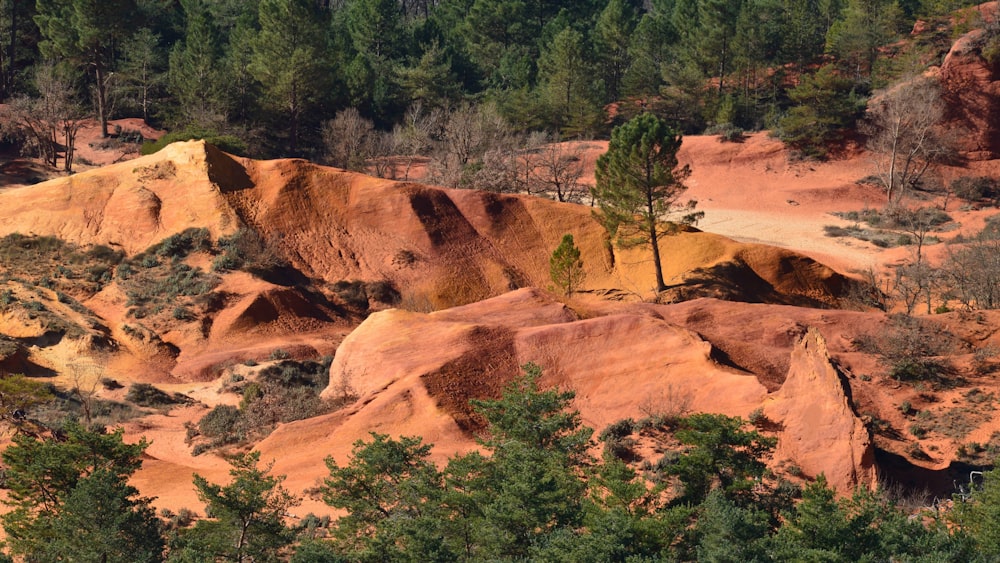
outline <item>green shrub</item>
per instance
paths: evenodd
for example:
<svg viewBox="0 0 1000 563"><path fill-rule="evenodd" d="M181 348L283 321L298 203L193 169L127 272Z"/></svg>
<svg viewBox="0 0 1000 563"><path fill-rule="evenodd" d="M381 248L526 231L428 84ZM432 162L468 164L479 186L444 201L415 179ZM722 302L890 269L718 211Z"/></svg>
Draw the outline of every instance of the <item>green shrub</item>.
<svg viewBox="0 0 1000 563"><path fill-rule="evenodd" d="M304 386L313 389L317 389L321 391L326 388L329 382L329 368L332 358L328 357L319 362L309 360L300 362L288 360L267 367L261 370L258 375L259 380L265 383L271 383L281 387L291 388Z"/></svg>
<svg viewBox="0 0 1000 563"><path fill-rule="evenodd" d="M269 360L285 360L291 358L291 354L284 350L280 348L275 348L269 355Z"/></svg>
<svg viewBox="0 0 1000 563"><path fill-rule="evenodd" d="M232 135L221 134L215 131L200 129L187 129L179 131L171 132L154 142L144 142L140 151L144 155L149 155L157 152L169 144L174 142L200 139L226 152L241 156L246 156L248 152L248 146L244 141Z"/></svg>
<svg viewBox="0 0 1000 563"><path fill-rule="evenodd" d="M136 405L147 407L160 407L172 405L177 403L174 397L150 384L142 383L136 383L131 385L124 399Z"/></svg>
<svg viewBox="0 0 1000 563"><path fill-rule="evenodd" d="M221 443L235 442L237 439L235 430L241 419L241 413L237 407L229 405L217 405L204 416L198 423L198 430L204 436L218 440L223 440Z"/></svg>
<svg viewBox="0 0 1000 563"><path fill-rule="evenodd" d="M150 249L160 256L175 258L183 258L194 251L203 251L211 249L211 240L209 232L207 228L189 228L184 231L170 236L166 238Z"/></svg>

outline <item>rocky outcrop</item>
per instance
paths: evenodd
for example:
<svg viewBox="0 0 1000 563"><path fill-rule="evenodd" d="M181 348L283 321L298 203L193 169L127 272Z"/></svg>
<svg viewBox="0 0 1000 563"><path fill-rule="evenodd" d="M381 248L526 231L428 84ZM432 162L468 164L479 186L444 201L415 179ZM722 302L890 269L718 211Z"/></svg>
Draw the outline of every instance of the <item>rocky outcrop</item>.
<svg viewBox="0 0 1000 563"><path fill-rule="evenodd" d="M955 42L941 66L940 78L947 107L945 130L954 134L957 150L966 158L973 160L988 160L1000 157L1000 70L996 60L992 63L984 58L982 49L986 40L985 30L979 29L968 33ZM984 11L991 4L994 11L996 3L983 4ZM992 14L993 11L986 10L983 14Z"/></svg>
<svg viewBox="0 0 1000 563"><path fill-rule="evenodd" d="M831 486L842 493L848 493L859 486L873 487L876 483L877 473L874 458L874 450L870 433L853 409L849 390L841 374L831 360L823 337L816 329L810 329L793 349L788 374L781 388L770 397L765 405L765 416L783 427L775 453L776 461L797 465L806 476L815 477L824 473Z"/></svg>

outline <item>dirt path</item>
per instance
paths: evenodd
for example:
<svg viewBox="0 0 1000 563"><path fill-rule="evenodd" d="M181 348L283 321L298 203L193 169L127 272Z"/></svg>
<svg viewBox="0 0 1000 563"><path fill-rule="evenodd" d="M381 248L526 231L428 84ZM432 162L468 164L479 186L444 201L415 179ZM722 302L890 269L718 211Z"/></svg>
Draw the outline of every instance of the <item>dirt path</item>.
<svg viewBox="0 0 1000 563"><path fill-rule="evenodd" d="M720 208L705 210L705 218L698 223L698 228L705 231L723 235L739 241L772 245L796 251L811 257L841 272L845 272L879 266L881 250L868 242L847 238L835 238L826 236L823 229L825 225L847 226L854 223L831 215L805 216L789 216L766 210L752 211Z"/></svg>

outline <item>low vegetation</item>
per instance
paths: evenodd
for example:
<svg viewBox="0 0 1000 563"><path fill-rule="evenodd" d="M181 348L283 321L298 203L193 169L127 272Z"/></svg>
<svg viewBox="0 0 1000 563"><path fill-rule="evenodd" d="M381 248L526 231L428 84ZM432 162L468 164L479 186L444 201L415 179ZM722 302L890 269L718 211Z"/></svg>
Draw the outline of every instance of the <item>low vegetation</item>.
<svg viewBox="0 0 1000 563"><path fill-rule="evenodd" d="M327 357L316 361L311 360L301 361L281 359L256 371L253 377L235 376L225 385L227 391L239 394L242 398L238 406L218 405L208 412L197 424L188 426L188 442L193 444L193 452L197 455L211 449L229 445L256 441L268 435L278 424L317 416L336 409L354 398L353 393L348 387L331 400L322 400L319 395L328 387L331 358Z"/></svg>
<svg viewBox="0 0 1000 563"><path fill-rule="evenodd" d="M957 349L957 341L954 336L939 327L931 321L900 314L888 316L884 329L872 334L863 335L855 340L854 345L860 351L876 355L890 377L899 381L916 382L924 382L939 387L949 387L961 382L946 357Z"/></svg>
<svg viewBox="0 0 1000 563"><path fill-rule="evenodd" d="M391 437L375 433L357 443L343 465L327 458L329 474L315 492L341 515L331 520L308 515L294 528L286 524L287 511L299 503L255 451L229 457L231 482L223 486L196 475L193 484L207 505L206 519L185 511L163 513L167 526L127 481L141 465L146 443L124 444L122 433L89 430L73 422L60 428L59 439L17 434L3 455L9 512L0 518L7 533L10 556L43 555L56 560L85 553L104 561L188 561L212 554L230 560L272 560L282 554L294 561L464 560L563 559L578 561L668 560L789 561L806 553L831 561L890 560L989 561L1000 555L992 536L1000 521L1000 479L993 471L961 488L951 512L925 511L913 519L882 492L862 490L839 500L821 475L803 488L773 479L764 462L776 444L738 418L705 414L686 415L654 429L680 446L665 453L655 472L639 473L609 448L601 461L589 457L592 432L569 407L574 393L538 389L539 369L530 363L499 399L473 402L488 426L480 441L481 450L453 457L440 467L429 462L430 447L418 437ZM603 432L604 440L619 443L645 426L627 419ZM282 381L316 382L314 376L277 365L268 377Z"/></svg>

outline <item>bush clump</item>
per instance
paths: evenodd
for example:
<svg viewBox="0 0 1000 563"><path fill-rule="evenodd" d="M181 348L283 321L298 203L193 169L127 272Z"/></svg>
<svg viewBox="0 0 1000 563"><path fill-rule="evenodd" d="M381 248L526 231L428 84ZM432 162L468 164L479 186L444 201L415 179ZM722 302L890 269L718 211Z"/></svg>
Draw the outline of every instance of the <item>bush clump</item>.
<svg viewBox="0 0 1000 563"><path fill-rule="evenodd" d="M984 176L974 177L963 176L955 179L951 182L950 187L955 196L964 200L972 202L979 201L986 199L994 200L999 196L997 182L992 178Z"/></svg>
<svg viewBox="0 0 1000 563"><path fill-rule="evenodd" d="M125 399L130 402L139 406L148 407L161 407L176 404L179 402L175 397L165 392L150 384L144 383L135 383L130 386L126 394Z"/></svg>
<svg viewBox="0 0 1000 563"><path fill-rule="evenodd" d="M168 133L155 142L144 142L140 151L144 155L149 155L157 152L171 143L198 139L214 146L225 152L241 156L246 156L248 152L248 145L236 136L223 134L218 132L205 129L186 129Z"/></svg>

